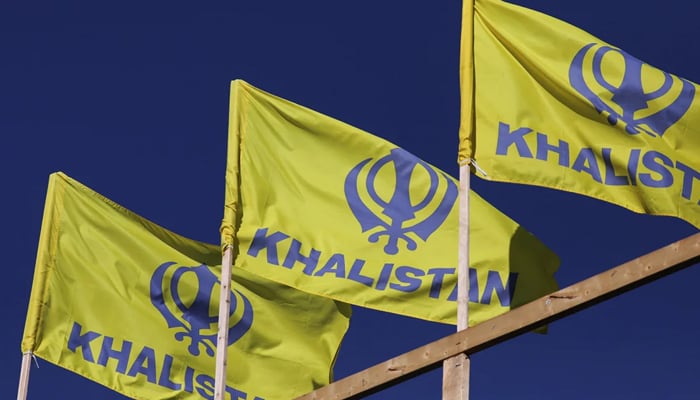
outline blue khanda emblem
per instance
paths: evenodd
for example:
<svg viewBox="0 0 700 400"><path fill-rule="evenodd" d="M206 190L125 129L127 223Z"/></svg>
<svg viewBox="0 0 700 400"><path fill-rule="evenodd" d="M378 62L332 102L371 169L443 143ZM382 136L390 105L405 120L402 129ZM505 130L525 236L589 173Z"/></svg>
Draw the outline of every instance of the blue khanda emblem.
<svg viewBox="0 0 700 400"><path fill-rule="evenodd" d="M404 240L407 250L415 250L418 244L409 234L413 234L424 241L444 222L451 210L458 195L457 186L445 175L437 172L429 165L404 150L396 148L387 155L373 162L371 158L361 162L350 171L346 178L344 188L346 199L350 208L361 226L363 233L378 227L367 239L374 244L386 235L385 253L393 255L399 252L399 241ZM429 185L417 188L412 183L421 170L427 174ZM393 168L393 173L384 174L380 185L377 181L377 176L383 168ZM378 186L380 190L388 187L393 189L393 194L384 193L378 194ZM386 178L391 175L395 181L386 186ZM360 185L366 189L364 197L360 195ZM412 188L419 194L417 199L412 197ZM438 188L443 181L442 192L438 194ZM361 176L365 176L364 181L360 182Z"/></svg>
<svg viewBox="0 0 700 400"><path fill-rule="evenodd" d="M165 318L168 328L177 330L174 335L178 342L190 338L188 350L192 355L196 356L200 355L200 345L209 356L214 356L217 339L218 311L218 305L220 282L208 266L202 265L194 267L180 266L173 262L166 262L158 267L151 278L150 287L151 302ZM228 342L229 346L242 337L250 328L253 322L253 310L250 302L243 294L236 290L231 292L231 300L229 310L230 319L228 333ZM240 318L235 318L239 300L241 304Z"/></svg>
<svg viewBox="0 0 700 400"><path fill-rule="evenodd" d="M570 85L590 101L599 113L607 114L608 121L612 126L623 121L625 132L635 135L643 132L653 137L660 137L688 111L695 96L695 86L690 82L654 68L623 51L609 46L592 43L583 47L575 56L570 67L569 74ZM643 83L645 78L656 78L652 83Z"/></svg>

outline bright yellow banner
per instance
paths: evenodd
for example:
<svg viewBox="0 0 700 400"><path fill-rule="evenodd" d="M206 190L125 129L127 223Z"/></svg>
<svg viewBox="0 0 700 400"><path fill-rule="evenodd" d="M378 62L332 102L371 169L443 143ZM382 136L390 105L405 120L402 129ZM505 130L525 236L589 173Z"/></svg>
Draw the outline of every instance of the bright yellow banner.
<svg viewBox="0 0 700 400"><path fill-rule="evenodd" d="M474 95L476 140L465 130L460 131L461 158L473 156L488 179L537 185L579 193L620 205L636 212L676 216L700 228L700 110L697 84L652 67L625 52L573 26L543 14L501 1L476 0L474 14L474 59L467 48L463 54L462 64L474 63L476 82L475 93L462 92L466 106ZM467 47L471 38L463 37Z"/></svg>
<svg viewBox="0 0 700 400"><path fill-rule="evenodd" d="M218 247L190 240L168 231L132 213L61 173L50 177L33 285L21 351L29 352L135 399L213 399L221 254ZM334 360L349 323L350 307L322 297L314 296L262 279L238 268L234 274L231 296L226 399L287 400L329 383Z"/></svg>
<svg viewBox="0 0 700 400"><path fill-rule="evenodd" d="M311 293L370 308L445 323L456 323L456 268L458 249L458 187L454 179L389 142L322 114L259 90L242 81L234 81L232 85L226 187L226 204L221 241L237 249L236 267ZM472 192L471 203L470 323L478 323L557 289L553 275L558 266L558 258L538 240Z"/></svg>

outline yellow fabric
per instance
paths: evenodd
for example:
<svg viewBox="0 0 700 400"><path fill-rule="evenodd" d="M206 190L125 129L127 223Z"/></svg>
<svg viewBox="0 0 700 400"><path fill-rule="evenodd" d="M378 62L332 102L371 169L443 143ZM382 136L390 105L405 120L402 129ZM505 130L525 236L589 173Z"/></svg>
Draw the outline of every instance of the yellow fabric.
<svg viewBox="0 0 700 400"><path fill-rule="evenodd" d="M168 231L132 213L61 173L54 173L50 178L33 285L22 344L22 349L133 398L142 399L213 399L216 340L221 255L218 247L190 240ZM350 310L348 305L286 287L237 269L232 282L232 310L229 337L234 339L228 348L227 399L291 399L328 383L336 353L348 326Z"/></svg>
<svg viewBox="0 0 700 400"><path fill-rule="evenodd" d="M700 108L698 104L698 85L655 68L571 25L546 15L501 1L476 0L474 16L474 58L470 59L469 38L464 37L465 47L462 63L473 63L475 70L476 137L463 130L459 141L476 152L474 157L488 179L537 185L579 193L620 205L636 212L676 216L700 228ZM464 91L467 101L472 94Z"/></svg>
<svg viewBox="0 0 700 400"><path fill-rule="evenodd" d="M456 268L458 249L458 228L457 185L454 179L384 140L327 116L259 90L242 81L234 81L232 85L226 185L226 207L222 230L222 243L236 248L236 267L311 293L370 308L445 323L456 323ZM557 289L553 276L558 266L558 258L538 240L472 192L471 197L471 287L470 323L478 323Z"/></svg>
<svg viewBox="0 0 700 400"><path fill-rule="evenodd" d="M463 0L460 63L460 83L461 103L459 132L460 138L469 138L473 136L474 128L474 63L472 62L474 50L474 4L475 0ZM464 165L470 161L473 157L473 149L471 140L459 140L458 161L460 165Z"/></svg>

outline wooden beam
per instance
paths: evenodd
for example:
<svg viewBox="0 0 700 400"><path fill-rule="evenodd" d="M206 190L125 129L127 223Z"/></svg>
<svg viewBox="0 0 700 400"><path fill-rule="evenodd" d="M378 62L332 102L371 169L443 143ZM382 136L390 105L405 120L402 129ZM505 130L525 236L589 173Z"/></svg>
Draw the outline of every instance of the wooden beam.
<svg viewBox="0 0 700 400"><path fill-rule="evenodd" d="M649 282L694 264L700 262L700 233L696 234L548 295L470 328L445 337L383 362L297 398L297 400L335 400L359 398L392 386L421 373L440 367L442 361L461 353L472 354L506 340L594 305Z"/></svg>
<svg viewBox="0 0 700 400"><path fill-rule="evenodd" d="M442 400L469 400L469 390L470 370L471 366L470 359L465 353L460 353L453 357L447 359L442 362L443 370L442 393Z"/></svg>

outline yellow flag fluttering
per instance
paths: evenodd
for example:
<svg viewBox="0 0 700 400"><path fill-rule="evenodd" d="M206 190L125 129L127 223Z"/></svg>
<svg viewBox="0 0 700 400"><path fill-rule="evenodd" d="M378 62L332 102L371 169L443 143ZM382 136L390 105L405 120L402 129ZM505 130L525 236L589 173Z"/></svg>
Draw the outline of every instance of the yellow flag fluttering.
<svg viewBox="0 0 700 400"><path fill-rule="evenodd" d="M696 84L653 67L625 52L571 25L544 14L502 1L476 0L464 2L461 69L463 118L460 130L460 160L475 159L487 179L536 185L583 194L619 205L640 213L676 216L700 228L700 109Z"/></svg>
<svg viewBox="0 0 700 400"><path fill-rule="evenodd" d="M55 173L50 177L30 301L21 349L133 398L142 399L194 399L213 398L221 255L219 247L187 239L154 224L116 204L62 173ZM336 354L349 322L350 306L326 298L312 295L265 280L238 268L232 278L226 398L273 399L287 400L329 383Z"/></svg>
<svg viewBox="0 0 700 400"><path fill-rule="evenodd" d="M389 142L322 114L267 93L239 80L232 82L225 206L222 228L222 246L233 246L236 254L234 269L247 271L305 291L364 307L445 323L456 323L456 271L458 239L458 186L453 178ZM557 289L553 275L558 267L558 258L531 234L472 192L471 207L470 324L478 323Z"/></svg>

